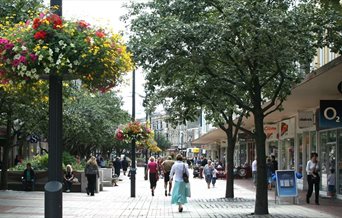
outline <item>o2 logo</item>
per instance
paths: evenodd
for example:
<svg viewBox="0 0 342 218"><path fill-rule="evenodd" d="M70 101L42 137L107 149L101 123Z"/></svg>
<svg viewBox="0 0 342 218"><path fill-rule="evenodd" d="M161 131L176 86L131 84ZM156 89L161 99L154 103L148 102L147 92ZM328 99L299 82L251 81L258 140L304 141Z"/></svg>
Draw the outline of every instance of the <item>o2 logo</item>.
<svg viewBox="0 0 342 218"><path fill-rule="evenodd" d="M323 114L325 119L328 120L335 120L335 122L340 122L340 117L341 116L337 115L337 112L335 108L333 107L327 107L324 111L324 113Z"/></svg>
<svg viewBox="0 0 342 218"><path fill-rule="evenodd" d="M323 129L326 128L333 128L342 127L342 100L321 100L320 103L320 109L319 124L319 128Z"/></svg>

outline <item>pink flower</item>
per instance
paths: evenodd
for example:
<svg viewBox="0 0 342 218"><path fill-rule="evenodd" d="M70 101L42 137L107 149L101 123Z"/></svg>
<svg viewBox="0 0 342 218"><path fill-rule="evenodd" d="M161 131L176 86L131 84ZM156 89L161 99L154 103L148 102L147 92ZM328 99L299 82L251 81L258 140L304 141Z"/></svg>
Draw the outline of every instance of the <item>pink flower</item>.
<svg viewBox="0 0 342 218"><path fill-rule="evenodd" d="M14 46L14 44L10 43L7 44L3 47L7 50L11 50Z"/></svg>
<svg viewBox="0 0 342 218"><path fill-rule="evenodd" d="M12 65L15 67L16 67L20 64L20 60L18 59L16 59L12 61Z"/></svg>
<svg viewBox="0 0 342 218"><path fill-rule="evenodd" d="M38 56L37 58L37 55L36 55L32 53L31 52L30 57L33 62L37 60Z"/></svg>
<svg viewBox="0 0 342 218"><path fill-rule="evenodd" d="M26 57L24 56L20 56L19 61L22 63L26 63Z"/></svg>

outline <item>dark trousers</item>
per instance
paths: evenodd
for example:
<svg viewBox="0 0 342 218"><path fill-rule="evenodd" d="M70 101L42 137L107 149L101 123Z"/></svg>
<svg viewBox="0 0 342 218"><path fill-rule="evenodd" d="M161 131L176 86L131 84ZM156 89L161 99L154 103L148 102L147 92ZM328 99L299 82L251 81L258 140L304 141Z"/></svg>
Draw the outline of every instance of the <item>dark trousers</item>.
<svg viewBox="0 0 342 218"><path fill-rule="evenodd" d="M87 186L89 193L90 191L91 195L94 195L96 183L96 174L88 174L87 176L88 184L88 188Z"/></svg>
<svg viewBox="0 0 342 218"><path fill-rule="evenodd" d="M66 190L70 190L72 185L72 182L70 181L65 180L65 182L64 180L65 184Z"/></svg>
<svg viewBox="0 0 342 218"><path fill-rule="evenodd" d="M315 202L319 203L319 180L315 182L314 180L313 182L312 175L308 175L307 178L308 182L308 186L307 199L311 199L310 198L313 192L313 186L315 186Z"/></svg>

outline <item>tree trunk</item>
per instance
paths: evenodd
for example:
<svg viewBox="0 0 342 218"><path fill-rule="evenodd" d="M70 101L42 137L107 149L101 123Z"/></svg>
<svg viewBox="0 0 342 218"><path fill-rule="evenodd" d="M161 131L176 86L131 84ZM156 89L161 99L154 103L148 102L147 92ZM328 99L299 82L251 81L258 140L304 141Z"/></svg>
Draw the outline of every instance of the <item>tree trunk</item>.
<svg viewBox="0 0 342 218"><path fill-rule="evenodd" d="M266 138L263 126L263 118L264 120L263 113L261 107L254 111L255 129L256 150L257 156L257 181L256 194L255 211L255 215L262 215L269 214L268 209L268 201L267 178L266 166L265 143Z"/></svg>
<svg viewBox="0 0 342 218"><path fill-rule="evenodd" d="M227 139L228 144L226 157L227 161L227 172L226 189L226 193L225 197L228 198L234 198L234 156L235 144L235 140L233 139L233 135L232 133L233 129L231 128L226 129Z"/></svg>

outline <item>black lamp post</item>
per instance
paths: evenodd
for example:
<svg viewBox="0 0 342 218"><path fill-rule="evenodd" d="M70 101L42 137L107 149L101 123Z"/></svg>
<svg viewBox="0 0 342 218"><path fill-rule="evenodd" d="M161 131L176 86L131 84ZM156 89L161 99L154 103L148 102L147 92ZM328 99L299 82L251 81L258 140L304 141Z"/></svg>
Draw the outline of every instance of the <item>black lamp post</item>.
<svg viewBox="0 0 342 218"><path fill-rule="evenodd" d="M130 172L131 176L130 178L131 180L131 197L136 197L136 186L135 182L136 178L136 166L135 162L136 150L136 140L134 137L132 140L132 144L131 151L132 157L131 170L130 168L131 174ZM132 89L132 121L135 121L135 69L133 70Z"/></svg>
<svg viewBox="0 0 342 218"><path fill-rule="evenodd" d="M62 144L62 78L56 75L50 74L49 77L49 135L48 139L49 147L48 172L48 182L45 186L45 218L59 218L63 216L62 209L62 149L63 151ZM51 0L50 3L51 6L57 5L59 7L56 12L60 16L62 16L62 0Z"/></svg>

